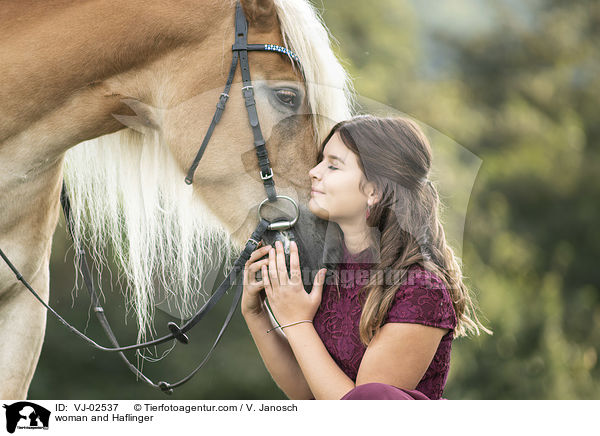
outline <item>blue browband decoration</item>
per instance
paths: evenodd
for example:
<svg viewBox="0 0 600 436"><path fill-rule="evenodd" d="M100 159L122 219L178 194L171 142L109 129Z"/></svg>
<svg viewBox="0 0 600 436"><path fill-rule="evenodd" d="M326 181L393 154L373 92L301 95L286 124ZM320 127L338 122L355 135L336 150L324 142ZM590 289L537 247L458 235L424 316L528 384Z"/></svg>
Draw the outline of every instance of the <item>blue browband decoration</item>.
<svg viewBox="0 0 600 436"><path fill-rule="evenodd" d="M301 65L299 57L295 53L288 49L284 47L278 45L272 44L247 44L247 51L269 51L282 53L287 55L300 65Z"/></svg>
<svg viewBox="0 0 600 436"><path fill-rule="evenodd" d="M272 44L264 44L264 49L267 51L275 51L286 54L296 61L296 62L300 63L300 61L297 55L293 52L284 47Z"/></svg>

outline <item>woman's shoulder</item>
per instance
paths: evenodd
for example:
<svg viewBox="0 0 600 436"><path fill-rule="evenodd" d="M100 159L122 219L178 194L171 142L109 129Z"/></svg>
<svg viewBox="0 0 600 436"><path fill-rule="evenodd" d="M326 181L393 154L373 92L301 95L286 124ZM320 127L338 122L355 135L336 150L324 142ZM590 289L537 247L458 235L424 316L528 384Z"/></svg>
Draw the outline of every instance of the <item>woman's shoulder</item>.
<svg viewBox="0 0 600 436"><path fill-rule="evenodd" d="M432 326L453 329L457 323L451 295L442 279L436 274L427 270L420 265L413 265L408 269L405 279L397 291L388 316L388 322L414 322Z"/></svg>
<svg viewBox="0 0 600 436"><path fill-rule="evenodd" d="M413 264L408 268L406 276L401 285L399 291L404 288L413 287L418 287L426 289L442 289L447 292L447 288L444 282L437 274L426 269L421 264Z"/></svg>

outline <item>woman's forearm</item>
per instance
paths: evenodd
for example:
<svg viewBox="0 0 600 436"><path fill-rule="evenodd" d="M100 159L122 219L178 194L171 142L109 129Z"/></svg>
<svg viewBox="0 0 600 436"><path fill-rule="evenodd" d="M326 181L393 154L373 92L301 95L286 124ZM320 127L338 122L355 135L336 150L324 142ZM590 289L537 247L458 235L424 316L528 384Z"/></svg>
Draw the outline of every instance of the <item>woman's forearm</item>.
<svg viewBox="0 0 600 436"><path fill-rule="evenodd" d="M342 370L332 358L312 324L307 322L286 328L285 333L287 337L288 343L292 350L311 391L316 399L338 400L355 387L355 383Z"/></svg>
<svg viewBox="0 0 600 436"><path fill-rule="evenodd" d="M267 369L276 383L290 399L313 399L314 397L298 363L290 346L284 335L277 330L265 333L274 326L267 312L263 311L260 315L254 315L243 314L244 318L263 361Z"/></svg>

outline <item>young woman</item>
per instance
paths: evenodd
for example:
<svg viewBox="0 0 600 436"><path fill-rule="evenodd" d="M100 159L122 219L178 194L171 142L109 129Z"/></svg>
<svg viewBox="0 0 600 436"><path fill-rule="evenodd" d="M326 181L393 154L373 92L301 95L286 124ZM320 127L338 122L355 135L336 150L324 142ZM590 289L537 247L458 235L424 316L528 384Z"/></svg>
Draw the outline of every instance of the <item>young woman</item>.
<svg viewBox="0 0 600 436"><path fill-rule="evenodd" d="M441 399L449 368L452 337L482 330L490 333L478 320L467 289L462 281L460 267L451 249L446 243L444 231L438 217L439 198L435 187L428 178L431 162L431 149L425 136L414 122L403 118L380 118L365 115L337 123L325 140L318 164L309 173L313 185L308 209L319 217L329 221L325 267L316 274L311 294L304 291L296 246L292 243L289 276L281 244L258 248L246 263L242 313L266 367L279 387L292 399ZM265 296L278 325L274 327L265 304ZM259 270L263 274L259 281L255 276Z"/></svg>

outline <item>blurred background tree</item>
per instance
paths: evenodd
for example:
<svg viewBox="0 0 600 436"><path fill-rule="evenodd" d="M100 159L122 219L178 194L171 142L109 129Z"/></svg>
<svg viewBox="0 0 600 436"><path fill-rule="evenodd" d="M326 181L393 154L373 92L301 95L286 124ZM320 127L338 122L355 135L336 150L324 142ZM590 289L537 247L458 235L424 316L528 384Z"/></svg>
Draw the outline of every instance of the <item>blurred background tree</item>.
<svg viewBox="0 0 600 436"><path fill-rule="evenodd" d="M355 0L324 0L314 3L339 45L336 50L354 79L357 93L393 108L446 135L483 160L469 203L462 250L463 272L480 305L484 322L495 334L454 340L451 369L444 396L451 399L600 399L600 269L596 265L600 234L597 228L600 193L600 110L600 3L590 0L499 1L449 0L380 0L374 3ZM124 368L117 356L93 351L50 318L45 344L29 398L163 398L163 394L146 387ZM238 312L211 360L192 383L176 392L173 398L236 399L276 399L285 397L272 382ZM72 305L73 272L63 228L57 229L52 262L51 302L78 325L86 325L89 307L84 295ZM174 380L200 360L217 333L227 308L227 301L204 322L203 332L193 332L191 344L173 351L164 361L143 366L159 379ZM117 321L126 319L121 297L104 286L111 313ZM135 322L117 331L122 341L135 339ZM156 325L160 332L170 318L159 311ZM99 338L103 336L92 320L88 331Z"/></svg>

